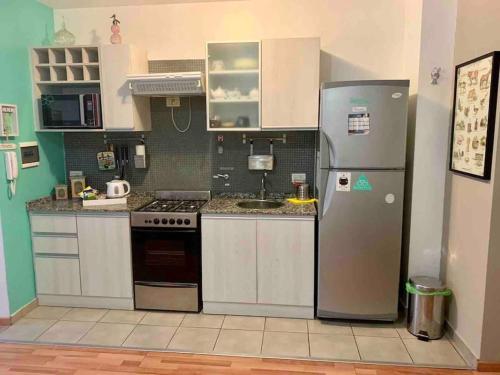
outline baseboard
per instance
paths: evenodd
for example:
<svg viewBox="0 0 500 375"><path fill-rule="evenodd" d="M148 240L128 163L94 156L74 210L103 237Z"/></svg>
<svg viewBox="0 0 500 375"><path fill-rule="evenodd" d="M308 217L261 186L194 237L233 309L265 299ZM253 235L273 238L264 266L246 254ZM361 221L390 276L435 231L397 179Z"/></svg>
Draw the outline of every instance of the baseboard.
<svg viewBox="0 0 500 375"><path fill-rule="evenodd" d="M31 311L38 306L38 301L36 298L18 310L13 314L12 314L10 318L0 318L0 326L4 326L13 324L14 323L23 317Z"/></svg>
<svg viewBox="0 0 500 375"><path fill-rule="evenodd" d="M472 368L478 368L478 360L462 339L455 331L453 327L452 327L447 320L445 323L447 335L450 340L455 348L460 354L468 365Z"/></svg>
<svg viewBox="0 0 500 375"><path fill-rule="evenodd" d="M257 304L236 303L214 302L203 301L203 312L210 314L220 314L239 315L260 316L277 317L290 318L295 318L314 319L314 308L305 306L291 306L279 305Z"/></svg>
<svg viewBox="0 0 500 375"><path fill-rule="evenodd" d="M130 310L134 310L134 300L130 298L95 297L81 296L57 295L45 295L39 294L38 297L39 305L73 307L96 308L119 309Z"/></svg>
<svg viewBox="0 0 500 375"><path fill-rule="evenodd" d="M11 324L11 319L9 318L0 318L0 326L7 326Z"/></svg>
<svg viewBox="0 0 500 375"><path fill-rule="evenodd" d="M500 362L492 362L478 361L477 367L477 371L482 372L500 372Z"/></svg>

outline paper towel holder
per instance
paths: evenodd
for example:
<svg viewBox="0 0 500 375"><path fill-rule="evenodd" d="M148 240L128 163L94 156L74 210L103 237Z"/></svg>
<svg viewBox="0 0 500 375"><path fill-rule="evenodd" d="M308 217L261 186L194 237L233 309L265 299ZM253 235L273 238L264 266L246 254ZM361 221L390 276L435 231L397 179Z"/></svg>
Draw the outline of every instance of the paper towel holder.
<svg viewBox="0 0 500 375"><path fill-rule="evenodd" d="M254 140L252 138L250 141L250 154L248 157L248 170L272 171L274 166L273 142L273 140L269 140L269 148L270 146L269 154L265 154L255 155L253 153L253 144Z"/></svg>

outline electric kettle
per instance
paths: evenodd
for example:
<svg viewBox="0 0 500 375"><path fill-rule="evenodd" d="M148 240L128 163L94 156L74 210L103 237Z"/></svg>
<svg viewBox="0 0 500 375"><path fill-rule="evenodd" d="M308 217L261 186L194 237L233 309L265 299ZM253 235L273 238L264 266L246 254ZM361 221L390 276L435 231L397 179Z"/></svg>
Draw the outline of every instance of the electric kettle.
<svg viewBox="0 0 500 375"><path fill-rule="evenodd" d="M107 198L120 198L125 196L129 194L130 192L130 185L128 181L116 179L106 183L107 187Z"/></svg>

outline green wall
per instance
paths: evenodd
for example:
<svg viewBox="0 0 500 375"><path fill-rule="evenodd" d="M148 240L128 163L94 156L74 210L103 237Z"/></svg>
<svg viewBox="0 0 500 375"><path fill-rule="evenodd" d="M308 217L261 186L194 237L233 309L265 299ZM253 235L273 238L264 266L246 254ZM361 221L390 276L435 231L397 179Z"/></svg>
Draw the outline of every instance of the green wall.
<svg viewBox="0 0 500 375"><path fill-rule="evenodd" d="M0 0L0 102L18 105L20 136L15 138L14 143L38 140L40 148L40 166L28 169L19 169L19 177L17 181L17 193L12 199L8 198L5 172L4 157L0 154L0 212L3 229L5 260L10 310L12 314L33 300L36 294L31 249L29 221L25 206L26 202L49 194L55 184L65 181L63 138L61 134L38 134L34 133L29 46L46 44L53 32L53 13L51 9L33 0ZM17 149L19 163L21 157ZM1 143L6 140L0 138Z"/></svg>

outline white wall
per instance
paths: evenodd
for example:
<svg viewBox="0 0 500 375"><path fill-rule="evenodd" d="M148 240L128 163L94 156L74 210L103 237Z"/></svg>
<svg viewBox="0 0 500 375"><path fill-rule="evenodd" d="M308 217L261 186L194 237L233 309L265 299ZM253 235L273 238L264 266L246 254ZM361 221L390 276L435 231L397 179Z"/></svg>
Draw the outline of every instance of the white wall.
<svg viewBox="0 0 500 375"><path fill-rule="evenodd" d="M10 318L9 302L8 297L7 284L5 264L4 250L3 239L2 227L1 216L0 217L0 318Z"/></svg>
<svg viewBox="0 0 500 375"><path fill-rule="evenodd" d="M423 0L412 0L407 2L405 10L405 36L404 47L405 69L406 75L410 80L408 111L407 138L405 183L404 192L405 196L404 203L403 231L400 282L400 290L401 302L407 307L407 295L404 286L408 278L409 247L411 223L411 211L415 141L416 113L418 92L421 36Z"/></svg>
<svg viewBox="0 0 500 375"><path fill-rule="evenodd" d="M414 151L413 178L411 210L411 220L408 276L421 275L440 277L440 269L442 245L444 198L447 166L449 129L454 77L454 67L453 58L456 21L457 1L427 0L423 1L418 91L417 100L415 142L417 146ZM441 76L438 85L432 85L430 75L433 67L442 67Z"/></svg>
<svg viewBox="0 0 500 375"><path fill-rule="evenodd" d="M251 0L246 1L180 4L59 10L55 10L55 21L57 30L64 15L68 29L77 36L77 43L109 43L110 31L110 16L115 12L121 22L123 42L139 44L148 51L149 59L201 59L205 57L205 42L213 40L236 40L287 37L321 36L322 60L322 78L336 80L383 78L388 79L406 78L404 66L405 7L407 1L395 0L285 0Z"/></svg>
<svg viewBox="0 0 500 375"><path fill-rule="evenodd" d="M477 358L481 358L482 333L484 329L486 279L488 266L488 253L490 244L491 217L493 205L493 189L496 177L494 156L491 181L485 182L450 173L449 192L449 210L447 223L448 233L447 239L446 280L454 293L451 303L448 322ZM500 2L496 0L459 0L455 41L455 65L459 64L491 51L500 49ZM498 132L496 132L494 153L497 153ZM491 294L490 298L498 299L498 295ZM498 248L493 250L499 252Z"/></svg>

